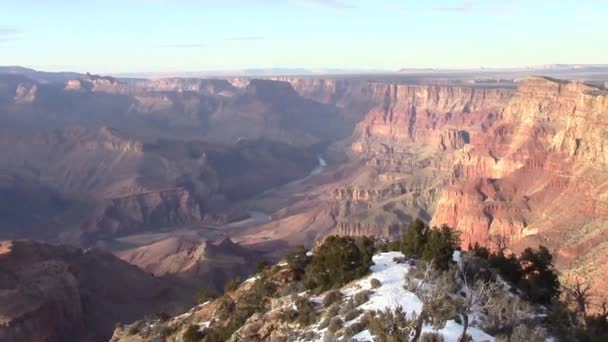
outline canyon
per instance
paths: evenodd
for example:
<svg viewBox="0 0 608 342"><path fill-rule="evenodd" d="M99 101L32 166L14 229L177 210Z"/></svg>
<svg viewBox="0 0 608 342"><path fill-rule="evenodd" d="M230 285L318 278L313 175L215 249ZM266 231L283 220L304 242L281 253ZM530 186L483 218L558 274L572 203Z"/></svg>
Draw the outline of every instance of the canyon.
<svg viewBox="0 0 608 342"><path fill-rule="evenodd" d="M119 79L105 76L70 74L44 82L30 75L0 75L0 240L36 239L57 244L71 244L85 249L24 242L4 242L5 250L29 248L23 263L39 264L60 254L61 276L34 275L62 285L53 287L51 301L87 281L73 277L63 255L98 255L90 263L109 263L140 270L152 287L181 286L186 297L166 299L177 306L193 305L195 286L219 290L232 278L252 273L258 260L277 261L296 245L311 247L330 234L396 238L418 217L434 226L446 225L459 231L464 250L477 243L494 248L502 244L517 253L529 246L546 245L554 254L563 279L584 279L599 295L608 296L608 283L602 278L608 267L608 90L600 84L533 76L503 84L433 81L394 77L292 77L201 79ZM14 269L3 298L9 303L10 293L30 279ZM32 310L4 312L7 321L18 322L25 311L44 321L49 315ZM74 317L86 316L82 309L69 308ZM15 307L31 301L26 293ZM5 252L0 261L18 255ZM66 302L81 302L74 294ZM152 308L142 308L141 315L151 313ZM57 322L43 321L45 328Z"/></svg>

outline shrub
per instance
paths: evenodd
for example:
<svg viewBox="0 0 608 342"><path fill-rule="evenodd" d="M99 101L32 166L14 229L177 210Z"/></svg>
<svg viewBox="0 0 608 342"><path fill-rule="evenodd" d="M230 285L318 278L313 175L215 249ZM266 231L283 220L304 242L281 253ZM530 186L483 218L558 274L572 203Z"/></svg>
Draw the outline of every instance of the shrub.
<svg viewBox="0 0 608 342"><path fill-rule="evenodd" d="M324 317L318 325L319 329L324 329L328 327L332 317L327 317L327 315L324 316Z"/></svg>
<svg viewBox="0 0 608 342"><path fill-rule="evenodd" d="M478 242L475 242L474 246L469 245L468 249L471 253L473 255L484 259L488 259L490 255L490 251L487 247L480 246Z"/></svg>
<svg viewBox="0 0 608 342"><path fill-rule="evenodd" d="M421 257L424 247L426 243L426 232L428 231L428 227L419 219L417 219L410 223L407 231L401 239L400 244L401 251L405 256L410 257Z"/></svg>
<svg viewBox="0 0 608 342"><path fill-rule="evenodd" d="M365 303L369 301L369 297L370 291L366 290L364 290L359 292L354 295L354 305L358 307Z"/></svg>
<svg viewBox="0 0 608 342"><path fill-rule="evenodd" d="M286 261L291 270L296 274L298 278L303 275L308 264L311 258L307 255L307 251L308 252L304 246L297 246L291 250L286 257Z"/></svg>
<svg viewBox="0 0 608 342"><path fill-rule="evenodd" d="M444 338L443 335L435 332L424 332L420 337L419 341L422 342L444 342Z"/></svg>
<svg viewBox="0 0 608 342"><path fill-rule="evenodd" d="M499 253L489 255L488 261L491 267L498 270L499 273L504 279L512 284L517 285L522 277L522 272L521 267L519 261L515 255L511 253L508 257L502 252L497 252Z"/></svg>
<svg viewBox="0 0 608 342"><path fill-rule="evenodd" d="M375 278L373 278L370 280L370 284L373 289L375 289L381 287L382 285L381 281Z"/></svg>
<svg viewBox="0 0 608 342"><path fill-rule="evenodd" d="M340 315L344 316L347 312L354 310L356 307L352 298L351 298L342 305L340 307Z"/></svg>
<svg viewBox="0 0 608 342"><path fill-rule="evenodd" d="M458 248L460 241L458 233L454 230L444 225L440 228L434 228L428 231L426 242L423 248L422 257L425 260L433 262L437 268L444 270L448 269L452 259L454 251Z"/></svg>
<svg viewBox="0 0 608 342"><path fill-rule="evenodd" d="M358 321L351 324L344 329L344 335L347 337L352 337L357 334L364 330L365 330L366 326L367 326L367 322Z"/></svg>
<svg viewBox="0 0 608 342"><path fill-rule="evenodd" d="M340 310L340 305L336 303L336 304L331 305L325 312L325 316L330 318L335 316L339 314Z"/></svg>
<svg viewBox="0 0 608 342"><path fill-rule="evenodd" d="M299 297L295 302L297 313L296 322L302 326L308 326L315 322L317 318L317 314L315 310L314 306L309 300L304 297Z"/></svg>
<svg viewBox="0 0 608 342"><path fill-rule="evenodd" d="M547 340L542 331L536 331L525 324L520 324L516 326L511 335L509 340L513 342L542 342Z"/></svg>
<svg viewBox="0 0 608 342"><path fill-rule="evenodd" d="M128 332L129 335L135 335L141 332L141 331L145 325L145 322L141 320L139 320L130 325Z"/></svg>
<svg viewBox="0 0 608 342"><path fill-rule="evenodd" d="M329 332L333 334L334 333L341 329L343 326L343 320L338 317L332 317L327 328Z"/></svg>
<svg viewBox="0 0 608 342"><path fill-rule="evenodd" d="M189 325L188 327L183 334L182 338L183 342L197 342L201 340L204 336L203 335L199 330L199 327L195 325Z"/></svg>
<svg viewBox="0 0 608 342"><path fill-rule="evenodd" d="M338 301L342 298L342 293L338 290L332 290L328 292L324 296L323 300L323 304L326 308L330 306Z"/></svg>
<svg viewBox="0 0 608 342"><path fill-rule="evenodd" d="M215 311L215 316L220 320L224 320L229 319L234 311L236 306L235 303L230 299L225 296L220 298Z"/></svg>
<svg viewBox="0 0 608 342"><path fill-rule="evenodd" d="M343 319L347 322L352 320L361 315L362 311L358 309L354 308L350 310L349 310L344 313Z"/></svg>
<svg viewBox="0 0 608 342"><path fill-rule="evenodd" d="M265 270L270 267L270 264L266 261L263 260L256 263L256 273L261 273Z"/></svg>
<svg viewBox="0 0 608 342"><path fill-rule="evenodd" d="M373 247L373 241L364 237L360 238L329 236L316 251L306 269L305 274L304 284L307 289L314 290L318 292L322 292L337 286L343 285L352 280L359 278L367 273L372 263Z"/></svg>
<svg viewBox="0 0 608 342"><path fill-rule="evenodd" d="M197 302L200 304L204 303L211 300L215 298L215 296L212 291L206 288L202 288L204 289L200 289L197 293Z"/></svg>
<svg viewBox="0 0 608 342"><path fill-rule="evenodd" d="M225 285L224 290L225 293L233 292L234 291L238 288L241 283L241 279L237 277L231 280Z"/></svg>
<svg viewBox="0 0 608 342"><path fill-rule="evenodd" d="M520 288L526 292L528 297L532 302L542 304L549 304L560 295L560 284L557 273L553 264L553 257L546 247L540 245L538 251L535 251L530 248L525 249L520 258L520 263L522 266L522 278L520 282Z"/></svg>
<svg viewBox="0 0 608 342"><path fill-rule="evenodd" d="M375 341L384 342L395 342L408 341L415 324L413 320L408 319L402 308L397 308L392 311L388 309L384 311L377 313L369 319L368 329L373 336Z"/></svg>

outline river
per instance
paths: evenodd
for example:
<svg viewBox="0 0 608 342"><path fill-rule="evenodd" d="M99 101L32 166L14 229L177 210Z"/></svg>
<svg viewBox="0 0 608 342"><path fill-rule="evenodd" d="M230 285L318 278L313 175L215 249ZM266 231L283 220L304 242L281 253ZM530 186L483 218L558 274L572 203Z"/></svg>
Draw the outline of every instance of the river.
<svg viewBox="0 0 608 342"><path fill-rule="evenodd" d="M255 198L263 197L285 188L303 183L311 178L320 174L324 171L327 166L327 162L321 155L317 155L318 165L304 177L300 178L279 186L273 187L262 192L254 197ZM264 212L251 210L252 211L248 211L249 217L246 219L228 224L227 227L239 227L247 225L260 224L266 223L272 221L272 215Z"/></svg>

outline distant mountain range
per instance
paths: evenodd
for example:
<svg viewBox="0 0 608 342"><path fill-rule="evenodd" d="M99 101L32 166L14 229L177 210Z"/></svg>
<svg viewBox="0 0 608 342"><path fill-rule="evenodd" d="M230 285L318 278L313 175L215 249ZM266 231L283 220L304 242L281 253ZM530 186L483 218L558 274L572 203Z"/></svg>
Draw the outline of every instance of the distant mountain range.
<svg viewBox="0 0 608 342"><path fill-rule="evenodd" d="M375 69L355 69L321 68L317 69L303 68L263 68L190 71L144 72L122 73L111 73L111 75L120 78L157 78L180 77L184 78L219 77L259 77L286 76L355 75L441 75L448 74L452 75L473 74L477 75L498 74L502 75L509 74L524 76L535 74L541 74L547 76L554 76L567 74L570 78L580 74L593 73L608 73L608 64L546 64L548 65L528 66L505 68L488 68L484 67L472 68L403 68L396 71ZM56 72L40 71L18 66L0 66L0 74L22 75L41 83L63 82L72 79L81 77L85 74L73 72Z"/></svg>

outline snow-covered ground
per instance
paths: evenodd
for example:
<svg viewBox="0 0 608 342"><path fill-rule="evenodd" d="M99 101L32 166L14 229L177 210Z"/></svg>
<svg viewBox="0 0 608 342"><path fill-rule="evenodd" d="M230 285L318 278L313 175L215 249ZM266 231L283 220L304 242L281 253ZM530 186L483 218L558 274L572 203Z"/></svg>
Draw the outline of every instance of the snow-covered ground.
<svg viewBox="0 0 608 342"><path fill-rule="evenodd" d="M402 253L396 252L390 252L377 255L373 257L374 265L370 268L371 274L359 280L341 291L345 296L349 297L362 290L371 290L372 292L367 303L363 304L360 308L366 311L377 310L394 309L401 306L408 315L421 313L422 305L421 300L412 292L405 290L404 286L405 274L409 271L410 266L404 263L398 263L393 259L403 257ZM462 326L451 319L446 324L444 328L439 330L435 330L430 326L425 325L422 332L427 332L434 331L440 333L444 336L446 342L457 341L462 331ZM493 337L478 329L470 326L466 333L472 336L474 341L494 341ZM372 342L373 338L369 331L365 330L354 336L354 340L363 342L368 341ZM383 284L378 289L372 289L369 281L373 278L377 279ZM356 319L347 323L352 323L358 321Z"/></svg>

